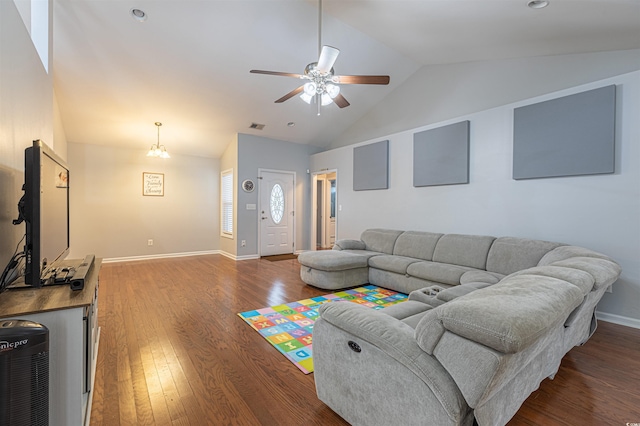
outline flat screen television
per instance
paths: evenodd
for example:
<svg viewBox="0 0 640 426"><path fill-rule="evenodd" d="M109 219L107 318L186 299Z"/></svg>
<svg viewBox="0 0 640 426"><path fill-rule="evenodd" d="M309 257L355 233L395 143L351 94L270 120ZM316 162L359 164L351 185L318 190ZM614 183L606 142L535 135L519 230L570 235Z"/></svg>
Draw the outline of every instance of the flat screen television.
<svg viewBox="0 0 640 426"><path fill-rule="evenodd" d="M69 224L69 169L65 161L60 158L55 152L40 140L36 140L31 147L25 148L25 172L24 201L21 213L26 224L25 255L25 284L35 287L42 287L42 280L49 268L53 267L68 255L70 245Z"/></svg>

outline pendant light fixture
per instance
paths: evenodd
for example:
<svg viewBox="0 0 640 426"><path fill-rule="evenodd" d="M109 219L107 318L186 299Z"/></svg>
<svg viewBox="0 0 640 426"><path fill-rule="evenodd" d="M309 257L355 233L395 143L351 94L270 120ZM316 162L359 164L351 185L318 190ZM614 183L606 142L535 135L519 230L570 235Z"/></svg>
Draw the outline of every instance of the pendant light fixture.
<svg viewBox="0 0 640 426"><path fill-rule="evenodd" d="M163 124L159 122L154 122L155 126L157 126L157 143L151 146L151 147L147 154L148 157L157 157L165 159L170 157L164 145L160 145L159 138L160 140L160 127Z"/></svg>

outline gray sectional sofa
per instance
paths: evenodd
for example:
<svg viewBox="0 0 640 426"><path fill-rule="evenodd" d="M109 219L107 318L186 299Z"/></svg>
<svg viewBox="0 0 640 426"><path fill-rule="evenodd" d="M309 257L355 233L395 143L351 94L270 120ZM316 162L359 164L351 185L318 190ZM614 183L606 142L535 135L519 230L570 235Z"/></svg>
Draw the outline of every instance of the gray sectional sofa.
<svg viewBox="0 0 640 426"><path fill-rule="evenodd" d="M322 307L313 332L314 372L318 397L353 425L386 425L400 422L404 425L471 425L475 419L479 425L504 425L546 377L553 378L564 355L574 346L585 343L595 330L595 307L607 288L617 280L621 271L617 263L603 254L579 247L528 239L372 229L364 232L359 240L339 240L332 251L309 252L300 254L301 276L308 284L328 288L348 287L368 283L410 294L409 300L385 309L373 310L349 303L331 303Z"/></svg>

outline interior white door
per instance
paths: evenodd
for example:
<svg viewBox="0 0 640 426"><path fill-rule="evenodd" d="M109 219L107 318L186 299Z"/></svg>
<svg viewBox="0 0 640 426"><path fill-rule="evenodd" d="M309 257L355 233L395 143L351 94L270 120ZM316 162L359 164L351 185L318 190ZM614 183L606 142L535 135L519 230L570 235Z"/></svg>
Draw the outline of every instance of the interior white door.
<svg viewBox="0 0 640 426"><path fill-rule="evenodd" d="M260 188L260 223L261 247L260 256L294 253L294 174L290 172L261 171Z"/></svg>

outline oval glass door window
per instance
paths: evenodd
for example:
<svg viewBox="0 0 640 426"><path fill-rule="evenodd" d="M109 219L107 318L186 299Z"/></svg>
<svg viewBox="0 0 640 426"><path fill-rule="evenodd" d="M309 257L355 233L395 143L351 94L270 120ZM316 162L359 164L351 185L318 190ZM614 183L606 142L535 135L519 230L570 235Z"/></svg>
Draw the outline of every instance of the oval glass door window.
<svg viewBox="0 0 640 426"><path fill-rule="evenodd" d="M275 224L279 224L282 220L284 213L285 206L284 205L284 195L282 187L276 183L273 187L271 192L270 201L270 210L272 219Z"/></svg>

